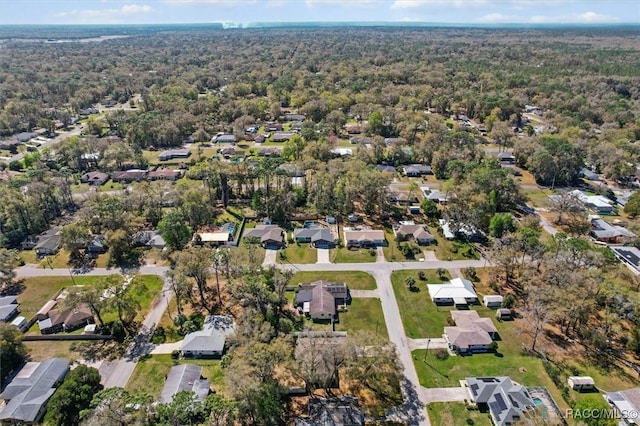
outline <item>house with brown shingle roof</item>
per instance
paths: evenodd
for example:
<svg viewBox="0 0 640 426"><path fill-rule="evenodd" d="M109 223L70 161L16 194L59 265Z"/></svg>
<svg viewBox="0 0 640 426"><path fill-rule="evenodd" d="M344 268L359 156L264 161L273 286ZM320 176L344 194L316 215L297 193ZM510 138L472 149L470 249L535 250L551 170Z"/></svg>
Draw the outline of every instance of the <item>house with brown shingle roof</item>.
<svg viewBox="0 0 640 426"><path fill-rule="evenodd" d="M412 224L402 224L398 226L393 228L394 233L396 237L399 241L403 241L414 240L420 245L426 245L430 244L435 243L436 239L430 232L428 232L425 225L410 223Z"/></svg>
<svg viewBox="0 0 640 426"><path fill-rule="evenodd" d="M451 350L463 354L477 352L486 352L490 347L492 342L498 337L498 333L497 329L490 318L481 318L476 311L471 310L467 311L451 311L451 315L456 325L452 327L444 327L444 336L448 343Z"/></svg>
<svg viewBox="0 0 640 426"><path fill-rule="evenodd" d="M346 284L321 280L306 284L300 284L295 297L295 304L304 313L314 320L330 320L335 318L337 313L337 306L344 305L347 303L350 297Z"/></svg>
<svg viewBox="0 0 640 426"><path fill-rule="evenodd" d="M255 238L259 239L260 243L264 248L271 249L277 249L283 247L285 243L284 239L285 231L277 225L257 225L255 228L246 230L243 236L243 239L248 239Z"/></svg>

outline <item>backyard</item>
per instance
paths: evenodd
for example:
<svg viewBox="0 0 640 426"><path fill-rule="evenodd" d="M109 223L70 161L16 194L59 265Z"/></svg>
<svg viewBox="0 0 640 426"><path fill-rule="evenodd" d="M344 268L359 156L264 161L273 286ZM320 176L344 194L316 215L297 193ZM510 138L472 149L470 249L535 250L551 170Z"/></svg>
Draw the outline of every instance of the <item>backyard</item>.
<svg viewBox="0 0 640 426"><path fill-rule="evenodd" d="M432 424L440 426L465 426L469 425L484 426L492 426L492 421L488 413L483 413L478 410L468 410L464 404L459 402L448 402L444 403L434 403L428 404L427 408L428 414ZM470 423L468 419L472 421Z"/></svg>
<svg viewBox="0 0 640 426"><path fill-rule="evenodd" d="M366 331L381 337L388 338L386 326L380 300L376 298L354 298L348 308L348 312L339 314L339 321L336 325L336 330L352 332L361 331Z"/></svg>

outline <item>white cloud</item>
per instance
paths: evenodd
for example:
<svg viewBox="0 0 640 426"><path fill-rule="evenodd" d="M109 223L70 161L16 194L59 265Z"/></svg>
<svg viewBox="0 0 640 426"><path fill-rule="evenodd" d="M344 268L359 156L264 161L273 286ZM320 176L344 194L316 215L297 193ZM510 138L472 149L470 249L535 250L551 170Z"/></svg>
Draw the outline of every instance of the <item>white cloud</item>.
<svg viewBox="0 0 640 426"><path fill-rule="evenodd" d="M613 16L590 11L579 14L554 16L538 15L530 17L529 22L538 24L565 23L583 23L587 24L602 23L613 23L621 21Z"/></svg>
<svg viewBox="0 0 640 426"><path fill-rule="evenodd" d="M619 22L619 19L613 16L609 15L601 14L593 12L586 12L577 16L577 22L586 23L610 23Z"/></svg>
<svg viewBox="0 0 640 426"><path fill-rule="evenodd" d="M476 19L476 22L481 23L491 24L502 23L511 23L519 21L512 16L499 13L491 13L480 17Z"/></svg>
<svg viewBox="0 0 640 426"><path fill-rule="evenodd" d="M173 4L178 5L201 4L205 4L216 5L226 7L240 7L257 4L259 0L164 0L165 3Z"/></svg>
<svg viewBox="0 0 640 426"><path fill-rule="evenodd" d="M369 6L380 2L380 0L351 0L347 1L343 0L305 0L305 2L308 7L329 6L352 7L356 7Z"/></svg>
<svg viewBox="0 0 640 426"><path fill-rule="evenodd" d="M469 7L477 7L486 4L489 0L394 0L391 9L419 8L417 7L452 7L456 8Z"/></svg>
<svg viewBox="0 0 640 426"><path fill-rule="evenodd" d="M96 23L105 24L117 24L130 22L131 18L140 17L156 13L155 9L147 5L127 4L119 8L93 9L75 9L70 11L57 13L56 17L61 19L66 22L77 24L92 24Z"/></svg>

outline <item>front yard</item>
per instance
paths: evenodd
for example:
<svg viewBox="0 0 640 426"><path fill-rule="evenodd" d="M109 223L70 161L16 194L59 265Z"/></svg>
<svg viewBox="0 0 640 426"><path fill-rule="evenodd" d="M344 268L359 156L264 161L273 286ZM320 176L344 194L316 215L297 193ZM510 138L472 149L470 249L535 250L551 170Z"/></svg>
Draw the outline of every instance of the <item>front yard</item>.
<svg viewBox="0 0 640 426"><path fill-rule="evenodd" d="M427 405L428 414L432 424L440 426L465 426L469 425L484 426L490 426L493 424L489 413L483 413L478 410L468 410L462 402L448 402L446 403L432 403Z"/></svg>
<svg viewBox="0 0 640 426"><path fill-rule="evenodd" d="M332 263L367 263L376 261L376 248L368 249L350 250L344 247L338 247L340 248L330 249L330 259Z"/></svg>
<svg viewBox="0 0 640 426"><path fill-rule="evenodd" d="M448 281L450 277L448 272L440 279L434 270L424 270L425 279L421 280L418 275L418 271L396 271L392 273L391 280L401 315L406 335L411 338L441 337L443 331L443 327L447 324L446 320L453 307L449 306L436 306L431 300L426 285L428 283L440 283ZM410 276L415 279L416 291L411 291L405 281Z"/></svg>
<svg viewBox="0 0 640 426"><path fill-rule="evenodd" d="M308 264L317 263L317 249L311 247L310 243L290 243L284 250L280 250L278 256L278 263Z"/></svg>
<svg viewBox="0 0 640 426"><path fill-rule="evenodd" d="M290 285L295 286L301 283L309 283L314 281L323 280L346 283L349 289L364 290L372 290L376 289L376 282L373 276L365 272L357 271L334 271L312 272L303 271L295 273L290 281Z"/></svg>

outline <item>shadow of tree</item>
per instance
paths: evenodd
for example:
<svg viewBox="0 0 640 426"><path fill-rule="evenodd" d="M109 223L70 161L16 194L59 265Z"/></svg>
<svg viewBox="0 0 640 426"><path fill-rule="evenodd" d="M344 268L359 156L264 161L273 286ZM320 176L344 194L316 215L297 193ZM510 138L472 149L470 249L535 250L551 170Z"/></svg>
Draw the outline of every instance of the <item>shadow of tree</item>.
<svg viewBox="0 0 640 426"><path fill-rule="evenodd" d="M412 383L405 377L401 378L400 387L404 400L403 404L392 408L387 412L387 421L394 422L401 422L402 424L417 425L426 420L426 413L425 406L420 399L418 391Z"/></svg>

